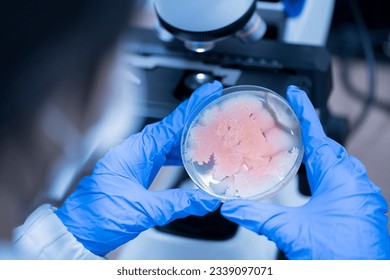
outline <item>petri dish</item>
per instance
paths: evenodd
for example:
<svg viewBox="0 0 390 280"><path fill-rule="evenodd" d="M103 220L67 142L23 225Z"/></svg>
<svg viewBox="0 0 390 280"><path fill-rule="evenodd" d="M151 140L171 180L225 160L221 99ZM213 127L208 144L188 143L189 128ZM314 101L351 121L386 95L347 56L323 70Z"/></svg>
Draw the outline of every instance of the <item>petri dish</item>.
<svg viewBox="0 0 390 280"><path fill-rule="evenodd" d="M195 183L199 187L207 192L224 200L237 199L261 200L269 197L276 193L292 179L298 170L303 158L303 149L300 123L294 111L284 98L273 91L263 87L248 85L240 85L224 89L221 96L213 100L206 100L194 110L184 128L181 143L181 153L184 166L189 176Z"/></svg>

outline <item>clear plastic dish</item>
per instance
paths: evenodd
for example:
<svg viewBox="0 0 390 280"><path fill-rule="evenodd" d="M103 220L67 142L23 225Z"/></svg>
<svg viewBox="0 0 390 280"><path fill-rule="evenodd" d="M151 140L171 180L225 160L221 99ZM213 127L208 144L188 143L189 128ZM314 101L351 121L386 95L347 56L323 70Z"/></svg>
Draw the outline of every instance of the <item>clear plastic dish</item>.
<svg viewBox="0 0 390 280"><path fill-rule="evenodd" d="M222 96L212 101L206 101L195 109L184 128L181 143L181 153L185 169L196 185L211 194L224 200L233 199L244 199L261 200L274 194L287 184L296 173L302 161L303 153L300 124L296 114L284 98L267 88L247 85L242 85L227 88L222 91Z"/></svg>

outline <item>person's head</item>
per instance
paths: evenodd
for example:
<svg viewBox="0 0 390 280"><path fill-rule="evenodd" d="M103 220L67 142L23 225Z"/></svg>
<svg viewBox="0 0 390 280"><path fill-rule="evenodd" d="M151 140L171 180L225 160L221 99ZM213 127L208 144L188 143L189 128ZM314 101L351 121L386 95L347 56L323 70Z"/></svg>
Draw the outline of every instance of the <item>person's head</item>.
<svg viewBox="0 0 390 280"><path fill-rule="evenodd" d="M95 87L97 74L102 72L102 67L129 20L132 0L117 0L113 1L101 0L39 0L35 1L1 0L0 5L1 46L0 59L0 89L1 95L0 128L0 240L9 237L13 228L25 218L24 210L29 209L35 195L40 192L45 185L44 178L54 159L61 152L56 144L38 130L42 110L50 103L58 104L74 123L82 130L94 120L88 113L94 103L96 92ZM64 129L62 133L69 133Z"/></svg>

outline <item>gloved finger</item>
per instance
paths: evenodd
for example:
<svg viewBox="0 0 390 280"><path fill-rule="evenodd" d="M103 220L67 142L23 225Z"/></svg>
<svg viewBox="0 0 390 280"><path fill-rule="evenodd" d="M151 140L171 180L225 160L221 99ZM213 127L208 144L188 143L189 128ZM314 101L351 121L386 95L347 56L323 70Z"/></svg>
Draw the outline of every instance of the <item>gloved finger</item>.
<svg viewBox="0 0 390 280"><path fill-rule="evenodd" d="M148 213L152 218L156 225L164 225L174 220L192 215L202 216L217 209L221 203L220 199L214 197L202 190L170 189L172 190L166 190L153 193L155 199L149 200L152 204L150 210Z"/></svg>
<svg viewBox="0 0 390 280"><path fill-rule="evenodd" d="M359 187L361 191L363 188L368 189L375 193L377 192L381 192L381 189L372 182L369 178L365 167L360 160L352 156L348 156L348 159L351 165L350 172L351 176L356 179L359 178L359 180L360 184L357 184Z"/></svg>
<svg viewBox="0 0 390 280"><path fill-rule="evenodd" d="M238 200L231 200L223 204L221 208L221 214L226 218L260 235L265 235L270 240L274 241L278 248L288 253L288 244L292 244L299 234L299 227L296 218L294 216L295 208L269 203L265 203L256 201ZM290 226L292 222L295 226Z"/></svg>
<svg viewBox="0 0 390 280"><path fill-rule="evenodd" d="M222 91L222 83L215 81L212 83L207 83L200 87L193 93L189 99L184 102L168 116L156 124L148 126L143 131L144 135L149 135L152 141L156 146L151 145L143 146L152 149L144 149L145 154L149 156L148 160L153 162L148 185L150 184L163 164L167 163L167 158L170 164L174 164L172 158L176 158L176 160L181 162L180 149L180 142L183 130L184 127L188 119L195 109L198 110L201 105L205 106L205 100L210 101L220 96Z"/></svg>
<svg viewBox="0 0 390 280"><path fill-rule="evenodd" d="M212 83L208 83L203 85L196 90L192 94L188 100L188 104L182 103L171 115L164 119L163 119L161 124L167 127L171 127L174 129L178 130L181 136L182 131L184 126L192 115L197 113L208 104L220 96L223 88L221 83L219 81L215 81ZM170 152L168 153L165 164L168 165L182 165L182 161L180 149L180 138L174 141ZM176 117L176 115L180 115L183 114L181 118Z"/></svg>
<svg viewBox="0 0 390 280"><path fill-rule="evenodd" d="M313 193L315 192L317 187L329 168L333 166L347 156L345 149L340 145L326 136L316 112L313 106L305 92L294 86L289 86L287 90L287 99L298 116L301 126L304 149L304 156L303 161L306 166L309 182Z"/></svg>
<svg viewBox="0 0 390 280"><path fill-rule="evenodd" d="M316 112L306 93L295 86L288 86L286 97L296 113L299 119L301 125L302 131L302 136L304 144L305 154L306 159L310 158L311 154L319 147L327 143L327 138L324 131Z"/></svg>
<svg viewBox="0 0 390 280"><path fill-rule="evenodd" d="M192 111L201 103L206 99L220 96L222 88L221 82L216 81L204 85L195 91L188 100L185 101L167 117L156 123L146 126L143 131L130 137L119 146L114 148L96 165L95 172L103 173L108 171L127 178L135 180L146 188L150 186L161 166L166 162L167 157L175 148L179 153L181 136L184 125Z"/></svg>

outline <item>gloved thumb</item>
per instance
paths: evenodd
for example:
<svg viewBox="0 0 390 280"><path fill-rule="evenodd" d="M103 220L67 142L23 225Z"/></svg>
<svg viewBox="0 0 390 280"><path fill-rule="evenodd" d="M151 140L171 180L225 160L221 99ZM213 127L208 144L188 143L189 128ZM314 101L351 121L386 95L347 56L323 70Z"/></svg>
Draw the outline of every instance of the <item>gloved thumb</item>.
<svg viewBox="0 0 390 280"><path fill-rule="evenodd" d="M151 201L152 205L151 210L147 212L152 218L156 225L164 225L174 220L192 215L202 216L217 209L221 203L220 199L214 197L202 190L198 189L194 190L180 189L172 189L152 193L155 197Z"/></svg>
<svg viewBox="0 0 390 280"><path fill-rule="evenodd" d="M296 222L295 213L295 208L269 203L255 201L237 200L232 200L225 202L221 208L221 214L226 218L260 235L264 235L270 240L274 242L278 248L282 250L286 253L289 251L289 247L294 241L297 238L299 231L298 227L290 227L291 221Z"/></svg>

